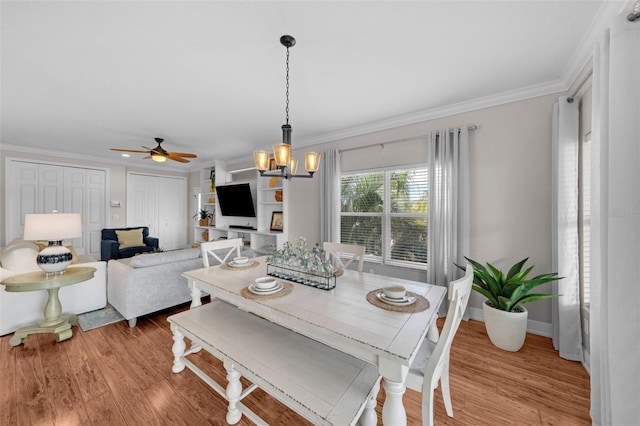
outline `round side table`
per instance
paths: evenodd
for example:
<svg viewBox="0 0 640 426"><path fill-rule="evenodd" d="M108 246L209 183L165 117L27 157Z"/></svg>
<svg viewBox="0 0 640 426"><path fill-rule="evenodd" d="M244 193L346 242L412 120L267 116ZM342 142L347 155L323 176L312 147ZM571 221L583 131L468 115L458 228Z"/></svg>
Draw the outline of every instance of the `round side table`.
<svg viewBox="0 0 640 426"><path fill-rule="evenodd" d="M97 269L89 267L72 267L66 269L64 274L47 276L41 271L12 276L0 282L10 292L21 292L43 290L48 291L48 299L44 309L44 321L36 325L27 327L17 330L9 341L10 346L19 346L28 335L39 333L55 333L57 343L72 337L72 325L78 324L75 314L67 318L61 318L62 308L58 295L60 287L79 283L91 279Z"/></svg>

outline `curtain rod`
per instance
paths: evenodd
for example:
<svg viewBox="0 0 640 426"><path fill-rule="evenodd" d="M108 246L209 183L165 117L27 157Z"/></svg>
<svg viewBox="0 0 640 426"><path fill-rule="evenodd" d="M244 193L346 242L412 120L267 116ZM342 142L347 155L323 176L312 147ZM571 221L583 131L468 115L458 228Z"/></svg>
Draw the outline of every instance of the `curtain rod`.
<svg viewBox="0 0 640 426"><path fill-rule="evenodd" d="M567 102L569 103L573 103L574 99L574 98L582 89L584 85L588 82L591 77L593 73L593 69L591 69L580 83L572 95L567 98Z"/></svg>
<svg viewBox="0 0 640 426"><path fill-rule="evenodd" d="M357 150L371 147L375 146L379 146L383 147L387 145L403 142L407 142L422 139L428 135L421 135L415 137L399 139L386 142L374 143L375 144L364 145L356 147L343 149L339 150L340 153ZM471 125L466 128L470 131L476 130L478 126L476 125ZM453 132L454 127L448 130Z"/></svg>

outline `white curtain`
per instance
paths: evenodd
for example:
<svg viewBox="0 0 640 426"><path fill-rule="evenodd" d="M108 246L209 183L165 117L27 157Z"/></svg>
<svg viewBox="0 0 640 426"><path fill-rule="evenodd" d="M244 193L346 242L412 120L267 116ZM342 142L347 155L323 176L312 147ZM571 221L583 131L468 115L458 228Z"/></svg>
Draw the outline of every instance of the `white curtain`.
<svg viewBox="0 0 640 426"><path fill-rule="evenodd" d="M467 126L459 129L444 129L430 134L427 139L429 184L428 202L427 283L448 287L449 282L463 275L454 264L465 265L464 256L469 256L469 143ZM440 312L441 316L447 313L444 305Z"/></svg>
<svg viewBox="0 0 640 426"><path fill-rule="evenodd" d="M321 176L321 225L320 234L322 242L340 242L340 200L341 190L340 179L341 175L340 152L336 149L326 151L322 154L321 167L322 171Z"/></svg>
<svg viewBox="0 0 640 426"><path fill-rule="evenodd" d="M594 425L638 425L640 420L640 171L640 23L629 23L623 15L618 15L597 44L593 56L592 192L591 216L592 226L590 333L591 377L591 417Z"/></svg>
<svg viewBox="0 0 640 426"><path fill-rule="evenodd" d="M552 207L553 211L552 220L553 241L552 252L552 267L562 279L553 283L553 292L561 296L552 300L553 345L562 358L577 361L583 361L581 318L579 268L578 196L578 174L579 166L578 151L580 139L579 132L579 100L576 96L570 103L567 97L561 97L554 106L553 113L552 155L553 193Z"/></svg>

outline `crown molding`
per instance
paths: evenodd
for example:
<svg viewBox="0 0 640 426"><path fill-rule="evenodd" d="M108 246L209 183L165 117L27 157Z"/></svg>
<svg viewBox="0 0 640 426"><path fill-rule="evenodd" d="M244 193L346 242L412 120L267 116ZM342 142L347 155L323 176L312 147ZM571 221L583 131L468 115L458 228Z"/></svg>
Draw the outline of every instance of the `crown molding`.
<svg viewBox="0 0 640 426"><path fill-rule="evenodd" d="M559 79L553 82L540 84L475 99L447 106L397 116L324 134L314 137L296 140L296 145L301 147L324 143L361 135L423 122L501 105L555 93L566 91L568 87Z"/></svg>

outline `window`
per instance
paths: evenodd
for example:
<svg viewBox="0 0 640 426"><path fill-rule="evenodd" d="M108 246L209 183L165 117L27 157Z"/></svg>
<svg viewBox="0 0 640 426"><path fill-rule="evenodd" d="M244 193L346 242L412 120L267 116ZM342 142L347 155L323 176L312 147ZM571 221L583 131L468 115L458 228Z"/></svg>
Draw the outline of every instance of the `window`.
<svg viewBox="0 0 640 426"><path fill-rule="evenodd" d="M426 269L427 260L427 212L428 176L426 167L414 167L412 168L375 170L367 172L343 174L341 178L341 243L365 245L366 259L392 265Z"/></svg>

